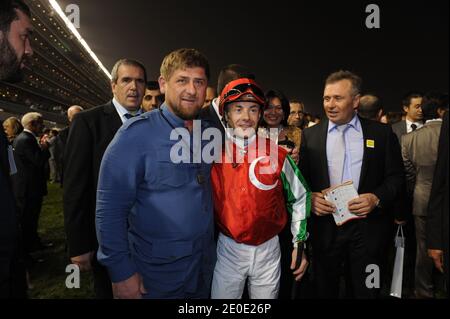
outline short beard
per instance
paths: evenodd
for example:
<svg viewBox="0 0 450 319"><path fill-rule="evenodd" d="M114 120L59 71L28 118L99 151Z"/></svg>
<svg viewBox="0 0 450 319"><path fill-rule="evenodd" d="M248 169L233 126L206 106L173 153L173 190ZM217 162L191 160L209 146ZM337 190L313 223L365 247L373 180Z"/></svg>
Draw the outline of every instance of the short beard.
<svg viewBox="0 0 450 319"><path fill-rule="evenodd" d="M22 81L24 76L22 71L20 68L20 63L14 50L9 43L5 36L0 42L0 80L11 83L16 83Z"/></svg>
<svg viewBox="0 0 450 319"><path fill-rule="evenodd" d="M173 112L179 117L184 120L192 120L197 118L201 108L200 106L197 111L189 113L185 112L185 111L178 107L172 107Z"/></svg>

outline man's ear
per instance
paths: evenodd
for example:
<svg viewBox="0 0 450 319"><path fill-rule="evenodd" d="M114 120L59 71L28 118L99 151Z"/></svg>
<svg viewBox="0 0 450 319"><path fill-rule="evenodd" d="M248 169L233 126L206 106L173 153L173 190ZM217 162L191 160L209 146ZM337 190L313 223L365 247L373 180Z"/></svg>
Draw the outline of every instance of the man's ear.
<svg viewBox="0 0 450 319"><path fill-rule="evenodd" d="M384 114L383 113L383 109L380 109L378 112L377 116L378 120L379 122Z"/></svg>
<svg viewBox="0 0 450 319"><path fill-rule="evenodd" d="M355 110L359 107L361 95L359 94L357 94L353 99L353 109Z"/></svg>
<svg viewBox="0 0 450 319"><path fill-rule="evenodd" d="M163 94L167 93L166 92L166 88L165 86L167 82L165 78L161 75L158 79L159 86L160 88L160 92Z"/></svg>
<svg viewBox="0 0 450 319"><path fill-rule="evenodd" d="M115 88L117 84L118 83L116 83L112 81L110 82L111 86L111 90L113 93L114 95Z"/></svg>
<svg viewBox="0 0 450 319"><path fill-rule="evenodd" d="M409 106L403 106L403 111L406 113L408 113L409 110Z"/></svg>

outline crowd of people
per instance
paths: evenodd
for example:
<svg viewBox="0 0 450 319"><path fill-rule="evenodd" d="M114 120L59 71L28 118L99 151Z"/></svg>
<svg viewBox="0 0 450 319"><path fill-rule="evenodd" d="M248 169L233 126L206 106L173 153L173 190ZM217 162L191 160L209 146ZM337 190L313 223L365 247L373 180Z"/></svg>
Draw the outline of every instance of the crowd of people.
<svg viewBox="0 0 450 319"><path fill-rule="evenodd" d="M404 96L400 113L386 112L381 97L363 93L361 77L349 71L341 70L327 75L324 85L323 98L324 119L306 113L305 106L300 100L290 100L278 89L263 91L254 73L244 65L230 64L220 70L216 87L209 86L210 72L208 59L196 49L178 49L164 56L157 81L148 81L144 64L132 59L121 59L113 66L111 83L112 101L86 110L75 104L68 109L69 126L61 130L51 128L45 132L42 115L34 111L19 118L8 118L0 131L0 298L26 298L27 273L34 262L31 252L51 246L40 239L37 232L39 218L48 180L62 184L64 219L69 259L83 271L92 271L96 298L176 298L251 299L330 298L376 298L389 296L393 257L393 239L398 227L403 227L409 239L405 258L406 298L435 298L436 283L448 278L448 95L435 92L428 93L410 92ZM33 54L29 39L32 30L30 10L21 0L10 0L1 3L0 20L0 80L19 81L25 61ZM343 207L355 217L341 225L334 218L340 211L326 195L326 190L350 182L358 194ZM376 265L380 270L379 284L367 285L369 265ZM214 148L206 140L195 138L211 132ZM208 161L202 154L213 152L214 161Z"/></svg>

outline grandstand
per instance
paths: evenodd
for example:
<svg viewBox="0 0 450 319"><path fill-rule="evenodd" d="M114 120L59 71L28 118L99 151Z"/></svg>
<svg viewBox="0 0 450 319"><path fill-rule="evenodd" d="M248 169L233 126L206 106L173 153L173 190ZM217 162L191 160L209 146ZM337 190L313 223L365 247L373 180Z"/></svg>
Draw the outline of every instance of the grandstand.
<svg viewBox="0 0 450 319"><path fill-rule="evenodd" d="M25 80L16 84L11 84L0 81L0 120L12 115L19 116L27 112L34 111L41 112L46 120L59 126L65 125L66 121L65 115L68 107L75 104L79 105L86 109L106 102L111 96L111 92L108 75L102 69L102 65L95 61L91 53L83 46L78 37L66 24L50 2L45 0L25 0L32 12L32 22L35 30L31 39L34 54L25 71Z"/></svg>

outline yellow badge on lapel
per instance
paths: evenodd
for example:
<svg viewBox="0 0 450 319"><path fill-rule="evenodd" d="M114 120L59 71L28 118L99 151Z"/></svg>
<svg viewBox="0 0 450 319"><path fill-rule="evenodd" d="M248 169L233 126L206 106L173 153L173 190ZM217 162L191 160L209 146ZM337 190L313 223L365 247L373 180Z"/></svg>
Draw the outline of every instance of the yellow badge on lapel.
<svg viewBox="0 0 450 319"><path fill-rule="evenodd" d="M366 142L366 147L369 148L375 148L375 141L370 139L367 139Z"/></svg>

